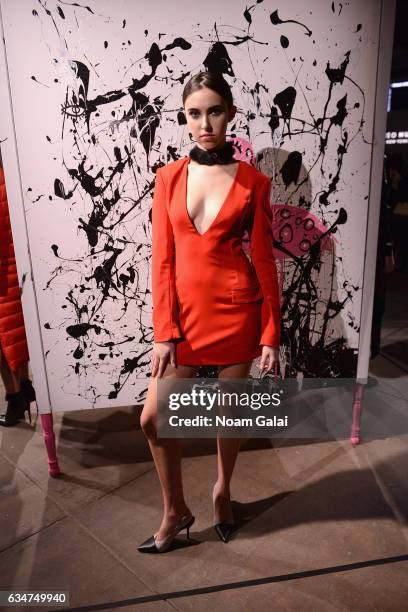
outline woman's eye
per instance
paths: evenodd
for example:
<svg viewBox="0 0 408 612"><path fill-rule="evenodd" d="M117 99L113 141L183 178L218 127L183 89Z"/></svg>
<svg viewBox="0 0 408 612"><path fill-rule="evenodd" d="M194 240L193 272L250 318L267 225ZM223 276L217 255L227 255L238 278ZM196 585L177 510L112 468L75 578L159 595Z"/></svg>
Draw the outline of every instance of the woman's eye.
<svg viewBox="0 0 408 612"><path fill-rule="evenodd" d="M194 119L198 118L199 114L198 112L191 111L190 114L190 116ZM215 109L209 114L214 115L219 115L222 111L219 109Z"/></svg>

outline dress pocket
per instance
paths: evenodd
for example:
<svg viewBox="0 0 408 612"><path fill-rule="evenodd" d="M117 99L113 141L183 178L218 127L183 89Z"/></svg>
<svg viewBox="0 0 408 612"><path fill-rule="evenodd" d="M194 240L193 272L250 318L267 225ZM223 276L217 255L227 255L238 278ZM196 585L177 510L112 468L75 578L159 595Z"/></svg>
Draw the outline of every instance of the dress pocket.
<svg viewBox="0 0 408 612"><path fill-rule="evenodd" d="M259 301L263 299L263 294L260 285L256 285L258 286L253 286L241 288L232 288L232 303L247 303L252 302Z"/></svg>

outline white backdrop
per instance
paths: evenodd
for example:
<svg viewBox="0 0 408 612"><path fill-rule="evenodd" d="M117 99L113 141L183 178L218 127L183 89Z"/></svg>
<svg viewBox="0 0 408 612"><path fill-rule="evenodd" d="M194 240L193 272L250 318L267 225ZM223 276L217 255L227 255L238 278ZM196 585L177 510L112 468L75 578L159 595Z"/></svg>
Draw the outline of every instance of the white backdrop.
<svg viewBox="0 0 408 612"><path fill-rule="evenodd" d="M282 285L282 338L288 376L302 370L306 376L355 376L357 372L370 185L381 10L381 0L332 2L326 0L257 2L248 9L245 1L224 2L207 0L204 12L199 2L148 2L90 0L86 3L0 0L5 43L1 72L4 96L9 98L10 113L2 120L3 151L15 237L28 249L34 292L24 305L32 358L44 355L48 395L54 411L138 403L145 390L152 343L150 277L151 236L150 213L155 168L187 154L192 144L182 116L181 90L191 75L203 69L219 69L230 84L239 113L227 136L252 148L261 170L273 178L275 248ZM6 162L16 155L21 191Z"/></svg>

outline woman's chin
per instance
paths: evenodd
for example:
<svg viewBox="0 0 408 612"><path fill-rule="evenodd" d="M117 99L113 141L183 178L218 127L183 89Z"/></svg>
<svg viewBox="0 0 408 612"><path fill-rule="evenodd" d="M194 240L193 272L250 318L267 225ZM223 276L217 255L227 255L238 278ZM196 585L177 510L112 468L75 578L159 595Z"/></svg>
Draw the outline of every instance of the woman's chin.
<svg viewBox="0 0 408 612"><path fill-rule="evenodd" d="M216 148L219 148L222 144L214 139L203 139L205 138L201 139L196 143L202 148L208 150Z"/></svg>

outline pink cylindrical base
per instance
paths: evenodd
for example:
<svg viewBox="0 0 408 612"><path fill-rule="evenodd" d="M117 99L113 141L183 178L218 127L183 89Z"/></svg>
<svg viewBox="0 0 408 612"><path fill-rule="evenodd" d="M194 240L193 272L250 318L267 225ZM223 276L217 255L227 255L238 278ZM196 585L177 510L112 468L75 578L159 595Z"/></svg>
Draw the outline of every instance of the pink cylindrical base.
<svg viewBox="0 0 408 612"><path fill-rule="evenodd" d="M58 477L60 473L56 450L55 437L53 426L53 417L51 412L46 414L41 414L41 424L43 432L44 441L47 452L48 457L49 475L54 478Z"/></svg>

